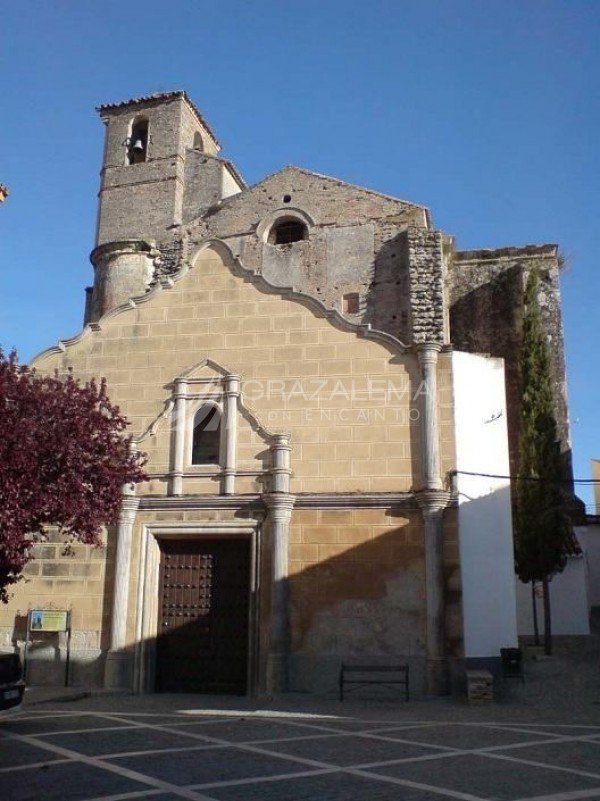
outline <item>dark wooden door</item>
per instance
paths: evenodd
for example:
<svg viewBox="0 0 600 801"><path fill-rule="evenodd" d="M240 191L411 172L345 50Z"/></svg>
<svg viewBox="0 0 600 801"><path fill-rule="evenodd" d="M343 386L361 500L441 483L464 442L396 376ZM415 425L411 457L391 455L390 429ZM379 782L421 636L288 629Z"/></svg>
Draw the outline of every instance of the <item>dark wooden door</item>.
<svg viewBox="0 0 600 801"><path fill-rule="evenodd" d="M203 539L192 540L161 540L159 627L157 646L157 690L164 692L218 692L243 694L246 690L248 655L248 619L250 580L250 539Z"/></svg>

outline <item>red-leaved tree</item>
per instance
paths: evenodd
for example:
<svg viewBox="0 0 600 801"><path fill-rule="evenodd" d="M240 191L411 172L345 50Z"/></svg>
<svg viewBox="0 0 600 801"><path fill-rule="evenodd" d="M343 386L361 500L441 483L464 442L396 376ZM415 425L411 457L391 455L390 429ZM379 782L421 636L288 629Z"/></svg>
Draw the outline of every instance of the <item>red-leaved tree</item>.
<svg viewBox="0 0 600 801"><path fill-rule="evenodd" d="M0 601L8 602L8 587L20 579L23 568L32 557L32 545L45 538L48 527L56 527L67 542L77 541L94 545L99 544L102 526L116 522L120 511L123 485L144 481L144 456L131 450L129 440L124 433L128 422L107 397L105 381L81 384L69 374L65 376L43 376L25 365L19 365L15 352L7 356L0 349Z"/></svg>

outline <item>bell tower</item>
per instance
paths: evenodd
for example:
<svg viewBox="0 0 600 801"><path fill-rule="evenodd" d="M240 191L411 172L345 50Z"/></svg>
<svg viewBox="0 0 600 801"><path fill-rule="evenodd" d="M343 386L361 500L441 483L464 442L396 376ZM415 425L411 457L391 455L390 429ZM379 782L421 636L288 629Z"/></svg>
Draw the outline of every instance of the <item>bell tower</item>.
<svg viewBox="0 0 600 801"><path fill-rule="evenodd" d="M94 288L88 292L85 321L93 321L111 309L146 291L154 275L154 267L163 247L170 249L181 237L180 225L199 216L210 206L227 196L241 191L245 184L231 163L218 157L220 145L214 133L184 91L173 91L100 106L97 110L106 128L99 198L96 246L90 257L95 269Z"/></svg>
<svg viewBox="0 0 600 801"><path fill-rule="evenodd" d="M186 158L188 150L200 147L208 156L217 156L221 144L183 90L100 106L97 110L106 127L104 158L101 173L97 245L119 240L136 239L158 242L171 238L170 230L183 222L183 206Z"/></svg>

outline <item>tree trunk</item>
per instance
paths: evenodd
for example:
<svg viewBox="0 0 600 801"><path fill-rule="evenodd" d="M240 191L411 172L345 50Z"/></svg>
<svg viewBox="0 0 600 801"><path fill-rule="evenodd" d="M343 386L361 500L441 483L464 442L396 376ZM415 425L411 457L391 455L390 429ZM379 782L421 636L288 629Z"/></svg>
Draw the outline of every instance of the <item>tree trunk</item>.
<svg viewBox="0 0 600 801"><path fill-rule="evenodd" d="M531 584L532 604L533 617L534 639L534 646L540 646L539 626L538 613L537 609L536 588L536 582L532 580Z"/></svg>
<svg viewBox="0 0 600 801"><path fill-rule="evenodd" d="M544 653L549 656L552 655L551 624L551 613L549 587L549 580L546 576L542 581L543 588L544 610Z"/></svg>

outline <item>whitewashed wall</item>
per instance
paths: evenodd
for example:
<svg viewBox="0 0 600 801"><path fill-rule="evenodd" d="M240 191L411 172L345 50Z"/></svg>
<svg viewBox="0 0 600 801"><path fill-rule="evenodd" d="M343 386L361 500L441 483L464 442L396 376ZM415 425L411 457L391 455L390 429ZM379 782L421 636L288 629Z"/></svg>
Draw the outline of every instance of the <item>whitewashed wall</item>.
<svg viewBox="0 0 600 801"><path fill-rule="evenodd" d="M518 646L510 487L508 479L459 475L455 478L459 501L459 540L462 583L465 656L472 659L498 657L501 648ZM457 471L509 476L509 467L504 370L503 360L455 351L452 358L453 364Z"/></svg>
<svg viewBox="0 0 600 801"><path fill-rule="evenodd" d="M570 558L563 572L554 576L550 583L551 619L552 635L586 635L590 633L589 624L589 604L586 560L584 556ZM533 609L530 583L525 584L516 578L518 618L518 632L520 636L533 634ZM543 634L544 621L543 602L540 589L536 602L540 634Z"/></svg>
<svg viewBox="0 0 600 801"><path fill-rule="evenodd" d="M576 531L580 544L584 552L587 570L587 578L588 600L590 607L600 606L600 524L596 523L590 523L586 526L577 528Z"/></svg>

